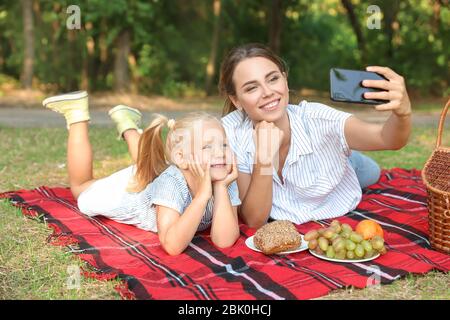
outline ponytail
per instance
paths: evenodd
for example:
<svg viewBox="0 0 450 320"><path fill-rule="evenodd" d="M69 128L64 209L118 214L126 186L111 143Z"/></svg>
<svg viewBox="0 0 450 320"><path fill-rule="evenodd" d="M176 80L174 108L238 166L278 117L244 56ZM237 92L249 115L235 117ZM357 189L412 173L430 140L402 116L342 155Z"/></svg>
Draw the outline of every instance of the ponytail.
<svg viewBox="0 0 450 320"><path fill-rule="evenodd" d="M225 116L230 113L236 110L238 110L237 109L229 97L226 97L222 113L222 117Z"/></svg>
<svg viewBox="0 0 450 320"><path fill-rule="evenodd" d="M128 186L127 191L132 192L139 192L146 188L147 185L151 182L168 167L169 163L167 159L162 134L162 129L167 126L169 121L164 115L158 115L144 131L140 137L138 145L138 153L136 165L136 171L133 182Z"/></svg>
<svg viewBox="0 0 450 320"><path fill-rule="evenodd" d="M183 142L183 138L173 134L178 130L185 129L193 130L193 125L198 121L215 121L220 123L216 117L204 112L195 112L188 114L182 118L176 121L168 118L162 115L158 115L143 132L140 137L138 145L138 154L136 164L136 171L133 179L127 187L127 192L139 192L143 190L157 177L165 170L166 170L172 161L170 154L179 144ZM164 142L162 135L164 129L168 129L166 141Z"/></svg>

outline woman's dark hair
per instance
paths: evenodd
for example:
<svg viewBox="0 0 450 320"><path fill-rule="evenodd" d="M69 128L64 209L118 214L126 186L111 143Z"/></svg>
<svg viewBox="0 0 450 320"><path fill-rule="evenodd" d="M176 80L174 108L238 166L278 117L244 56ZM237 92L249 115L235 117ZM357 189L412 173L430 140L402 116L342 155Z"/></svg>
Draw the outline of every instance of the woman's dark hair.
<svg viewBox="0 0 450 320"><path fill-rule="evenodd" d="M287 74L288 72L287 67L285 62L269 48L267 46L257 43L250 43L232 49L225 57L221 65L219 85L219 90L221 94L225 96L225 102L222 114L224 116L237 109L236 108L228 96L236 94L235 85L233 82L233 76L236 66L242 61L249 58L258 57L266 58L276 64L281 72Z"/></svg>

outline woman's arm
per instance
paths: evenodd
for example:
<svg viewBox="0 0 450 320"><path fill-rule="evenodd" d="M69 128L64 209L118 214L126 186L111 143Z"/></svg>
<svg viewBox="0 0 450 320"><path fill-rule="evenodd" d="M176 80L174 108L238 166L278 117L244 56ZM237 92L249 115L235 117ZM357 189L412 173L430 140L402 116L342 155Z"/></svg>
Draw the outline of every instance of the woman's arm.
<svg viewBox="0 0 450 320"><path fill-rule="evenodd" d="M407 143L411 129L411 104L407 93L404 79L389 68L376 66L378 67L368 67L367 70L379 73L386 77L389 80L364 80L363 85L367 87L379 88L385 90L384 92L366 92L364 97L368 99L376 99L389 100L388 103L377 105L375 109L381 111L392 111L391 115L383 125L377 124L372 124L353 117L348 118L345 124L345 136L350 149L365 151L378 150L397 150L403 147Z"/></svg>
<svg viewBox="0 0 450 320"><path fill-rule="evenodd" d="M265 173L269 170L273 170L273 166L265 166L263 167L257 163L253 165L253 170L252 174L239 173L237 182L241 201L241 205L239 208L239 214L245 224L252 228L259 228L267 222L272 206L273 180L273 176Z"/></svg>
<svg viewBox="0 0 450 320"><path fill-rule="evenodd" d="M273 179L274 161L278 160L277 156L278 154L280 142L282 141L283 135L282 131L272 123L261 121L255 125L255 143L256 149L252 175L239 173L238 182L239 191L242 202L239 213L244 222L251 228L258 228L266 223L270 214L272 206L273 188Z"/></svg>

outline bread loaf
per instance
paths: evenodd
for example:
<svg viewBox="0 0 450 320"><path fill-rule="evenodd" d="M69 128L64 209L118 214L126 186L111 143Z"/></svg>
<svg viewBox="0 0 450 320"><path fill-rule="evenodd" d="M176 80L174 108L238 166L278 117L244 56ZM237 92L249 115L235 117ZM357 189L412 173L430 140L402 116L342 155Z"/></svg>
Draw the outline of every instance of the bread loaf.
<svg viewBox="0 0 450 320"><path fill-rule="evenodd" d="M253 238L254 244L257 248L267 255L295 249L301 245L301 236L292 222L285 220L278 220L266 224L257 230Z"/></svg>

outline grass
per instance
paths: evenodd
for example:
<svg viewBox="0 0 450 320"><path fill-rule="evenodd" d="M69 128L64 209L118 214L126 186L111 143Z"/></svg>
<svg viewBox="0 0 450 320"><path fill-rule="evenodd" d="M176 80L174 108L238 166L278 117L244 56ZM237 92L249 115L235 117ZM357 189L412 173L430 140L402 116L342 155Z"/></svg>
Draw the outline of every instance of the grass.
<svg viewBox="0 0 450 320"><path fill-rule="evenodd" d="M400 167L409 169L413 168L422 169L435 147L437 135L437 123L436 126L429 126L413 127L412 134L409 142L405 147L400 150L394 151L387 151L365 152L365 154L373 158L383 168L389 169L395 167ZM441 145L444 146L450 146L450 130L448 127L444 129Z"/></svg>
<svg viewBox="0 0 450 320"><path fill-rule="evenodd" d="M0 233L2 241L0 243L0 299L69 299L120 299L119 294L113 289L120 281L102 281L80 277L77 283L74 273L84 267L89 270L85 263L66 249L49 245L45 242L51 232L44 223L39 223L23 216L20 210L10 205L5 201L0 201L0 210L2 217L2 222L0 226ZM75 287L78 282L79 286Z"/></svg>
<svg viewBox="0 0 450 320"><path fill-rule="evenodd" d="M5 201L0 201L0 213L1 217L0 230L0 293L0 299L120 299L119 294L113 289L120 281L103 281L81 277L80 289L72 289L66 285L76 269L87 265L67 250L47 244L47 237L53 232L45 225L24 217L18 209L11 206ZM37 187L41 185L67 186L65 162L66 129L30 129L0 128L0 150L4 150L0 160L0 191ZM91 142L95 151L94 171L98 176L105 175L126 165L130 162L125 145L116 141L111 129L98 129L94 127L91 132Z"/></svg>
<svg viewBox="0 0 450 320"><path fill-rule="evenodd" d="M23 217L19 210L11 206L5 201L0 201L0 299L120 299L119 294L113 289L119 280L105 281L82 278L79 289L71 289L66 285L71 273L68 268L85 266L84 262L64 248L48 245L46 239L52 233L45 224ZM33 188L41 185L58 186L67 186L65 161L67 131L62 128L30 128L24 129L0 127L0 149L2 153L0 157L0 192L26 188ZM450 275L439 272L431 272L423 276L408 276L389 285L384 285L378 288L356 289L350 288L333 292L322 299L450 299ZM400 167L421 169L434 148L437 127L414 127L410 143L400 151L384 151L367 153L377 161L384 168ZM92 126L90 133L91 141L94 151L94 171L97 177L109 174L128 165L130 161L125 144L115 139L115 133L112 129ZM443 145L450 146L450 132L447 128L444 134Z"/></svg>

